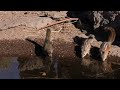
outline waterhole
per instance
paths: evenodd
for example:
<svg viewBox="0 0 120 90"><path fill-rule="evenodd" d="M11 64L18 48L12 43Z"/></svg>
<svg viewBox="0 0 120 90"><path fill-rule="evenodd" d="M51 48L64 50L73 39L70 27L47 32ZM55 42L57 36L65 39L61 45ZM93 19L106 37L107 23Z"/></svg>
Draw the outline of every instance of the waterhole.
<svg viewBox="0 0 120 90"><path fill-rule="evenodd" d="M119 73L120 75L120 58L111 56L107 57L109 58L104 62L102 62L98 60L94 60L89 58L88 56L83 59L73 60L74 61L64 60L54 60L54 62L52 63L48 62L47 60L45 61L38 57L34 56L35 57L1 57L0 60L0 79L35 79L33 78L38 79L118 79L120 78Z"/></svg>

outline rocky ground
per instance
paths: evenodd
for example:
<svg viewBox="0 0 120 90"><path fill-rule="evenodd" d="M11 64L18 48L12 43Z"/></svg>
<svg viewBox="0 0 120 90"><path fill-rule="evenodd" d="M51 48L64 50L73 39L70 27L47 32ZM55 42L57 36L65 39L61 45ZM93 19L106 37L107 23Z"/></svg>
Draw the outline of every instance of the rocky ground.
<svg viewBox="0 0 120 90"><path fill-rule="evenodd" d="M15 55L19 54L24 55L26 50L26 54L29 53L32 55L34 52L34 50L30 48L30 46L33 47L31 43L28 42L24 39L29 38L33 40L37 40L42 46L45 38L46 30L47 29L39 29L49 24L56 22L61 19L67 17L75 17L80 18L82 24L76 24L76 25L72 23L64 23L52 26L55 30L62 30L59 32L53 32L52 37L55 39L53 40L60 41L56 43L72 43L74 42L73 38L74 38L77 36L85 38L87 38L87 36L83 33L80 31L85 30L89 33L88 34L90 33L98 30L99 31L100 27L107 25L111 25L117 29L118 32L119 30L118 23L120 19L119 18L119 11L112 12L108 11L104 12L103 11L81 12L55 11L0 11L0 41L1 39L0 48L0 54L7 55L7 54L10 55L15 54ZM115 56L120 56L119 52L120 52L119 44L114 44L116 45L113 45L110 55ZM99 47L102 42L102 40L99 40L96 38L93 44L93 46ZM103 34L98 33L98 36L100 36ZM25 47L29 47L29 49L27 48ZM91 32L88 31L92 30L91 31Z"/></svg>

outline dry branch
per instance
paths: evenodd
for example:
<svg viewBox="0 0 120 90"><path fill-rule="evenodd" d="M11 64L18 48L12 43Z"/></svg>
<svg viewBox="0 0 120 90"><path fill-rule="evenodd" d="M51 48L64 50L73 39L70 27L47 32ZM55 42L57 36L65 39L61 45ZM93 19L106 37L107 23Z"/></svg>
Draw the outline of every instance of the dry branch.
<svg viewBox="0 0 120 90"><path fill-rule="evenodd" d="M78 20L78 18L66 18L66 19L53 23L39 29L43 29L54 25L62 23L67 21Z"/></svg>

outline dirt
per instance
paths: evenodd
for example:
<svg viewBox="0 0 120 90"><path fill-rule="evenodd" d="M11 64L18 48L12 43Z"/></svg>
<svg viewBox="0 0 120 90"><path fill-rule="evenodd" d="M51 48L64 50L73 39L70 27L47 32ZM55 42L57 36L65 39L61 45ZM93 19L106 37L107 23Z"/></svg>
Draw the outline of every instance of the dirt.
<svg viewBox="0 0 120 90"><path fill-rule="evenodd" d="M43 45L46 33L46 29L39 29L42 27L47 26L45 25L55 22L57 22L59 18L60 19L67 17L70 17L67 15L68 11L0 11L0 48L0 55L34 55L34 51L35 46L31 43L27 41L26 42L26 38L30 38L30 39L35 41L36 40L41 46ZM62 55L65 53L65 49L69 49L70 44L73 49L76 44L75 45L74 39L76 36L84 38L85 38L89 37L80 31L82 30L78 28L72 23L70 22L68 23L64 23L52 26L53 29L54 27L54 30L62 30L59 32L54 32L53 31L52 36L54 39L54 44L56 44L55 48L59 52L58 45L57 47L58 43L59 45L62 49L64 53ZM116 56L120 57L120 50L119 45L113 45L111 50L110 53L111 56ZM93 46L99 47L102 42L103 41L97 41L99 40L95 39ZM69 51L69 53L74 53L74 49L73 51ZM74 57L74 55L70 54L71 55ZM64 42L65 45L63 45ZM59 43L63 43L61 44L60 44ZM59 53L57 54L59 55ZM65 47L67 48L64 48Z"/></svg>

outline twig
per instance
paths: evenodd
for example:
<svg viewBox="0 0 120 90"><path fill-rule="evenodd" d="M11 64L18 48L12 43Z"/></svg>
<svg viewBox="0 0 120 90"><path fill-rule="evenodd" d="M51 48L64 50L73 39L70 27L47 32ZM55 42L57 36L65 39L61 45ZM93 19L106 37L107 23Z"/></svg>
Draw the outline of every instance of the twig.
<svg viewBox="0 0 120 90"><path fill-rule="evenodd" d="M48 25L39 29L39 30L42 29L52 26L58 24L62 23L67 21L78 20L78 18L69 18L62 20Z"/></svg>

